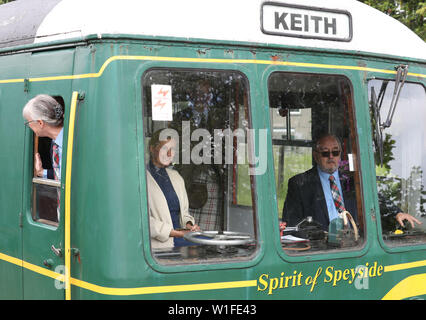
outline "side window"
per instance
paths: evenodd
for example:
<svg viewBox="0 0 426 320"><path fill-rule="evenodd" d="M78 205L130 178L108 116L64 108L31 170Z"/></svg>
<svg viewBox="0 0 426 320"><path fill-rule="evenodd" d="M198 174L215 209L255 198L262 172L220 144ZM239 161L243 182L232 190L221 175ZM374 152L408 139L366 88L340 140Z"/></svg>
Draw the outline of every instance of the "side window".
<svg viewBox="0 0 426 320"><path fill-rule="evenodd" d="M357 163L357 142L354 127L352 94L350 84L347 78L341 76L301 74L278 72L271 74L268 83L275 176L280 225L280 233L283 250L289 254L309 254L317 252L351 248L363 244L364 222L359 173Z"/></svg>
<svg viewBox="0 0 426 320"><path fill-rule="evenodd" d="M426 120L426 96L425 89L421 84L405 83L402 88L394 112L390 112L391 103L396 99L394 95L395 81L374 79L369 81L368 86L372 119L373 137L375 149L376 171L377 186L383 238L388 245L393 246L425 243L426 239L426 148L426 129L424 124ZM391 120L386 126L385 123L387 119Z"/></svg>
<svg viewBox="0 0 426 320"><path fill-rule="evenodd" d="M63 126L63 117L65 105L62 96L53 96L54 100L62 109L62 120L61 125L58 130L54 135L56 139L47 135L44 127L41 132L37 122L38 119L31 118L26 124L30 133L33 134L33 160L32 197L32 217L34 221L54 226L58 226L60 215L60 207L61 173L60 169L62 156Z"/></svg>
<svg viewBox="0 0 426 320"><path fill-rule="evenodd" d="M154 258L162 264L199 263L207 261L237 260L251 257L257 248L256 232L255 175L250 175L248 159L251 143L247 132L250 128L250 117L248 101L248 81L241 73L230 71L212 71L169 69L152 69L145 73L142 80L147 192L149 214L151 247Z"/></svg>

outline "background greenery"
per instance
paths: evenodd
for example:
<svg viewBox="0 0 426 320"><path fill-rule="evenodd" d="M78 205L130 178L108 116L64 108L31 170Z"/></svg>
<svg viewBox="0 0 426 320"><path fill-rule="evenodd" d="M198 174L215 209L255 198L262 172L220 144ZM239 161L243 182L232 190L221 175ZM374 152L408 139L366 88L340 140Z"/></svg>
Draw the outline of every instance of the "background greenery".
<svg viewBox="0 0 426 320"><path fill-rule="evenodd" d="M383 12L398 20L404 24L412 30L418 35L426 42L426 26L425 22L426 18L426 1L416 0L358 0Z"/></svg>

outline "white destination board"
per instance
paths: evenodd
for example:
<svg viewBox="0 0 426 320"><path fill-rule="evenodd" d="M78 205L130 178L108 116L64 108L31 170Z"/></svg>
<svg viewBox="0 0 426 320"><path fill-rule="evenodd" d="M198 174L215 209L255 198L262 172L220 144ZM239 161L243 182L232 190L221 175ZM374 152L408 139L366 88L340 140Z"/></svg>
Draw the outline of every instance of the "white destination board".
<svg viewBox="0 0 426 320"><path fill-rule="evenodd" d="M350 41L352 37L352 25L351 16L348 12L310 7L269 3L264 3L262 7L261 24L263 33L277 35L328 40L343 41Z"/></svg>

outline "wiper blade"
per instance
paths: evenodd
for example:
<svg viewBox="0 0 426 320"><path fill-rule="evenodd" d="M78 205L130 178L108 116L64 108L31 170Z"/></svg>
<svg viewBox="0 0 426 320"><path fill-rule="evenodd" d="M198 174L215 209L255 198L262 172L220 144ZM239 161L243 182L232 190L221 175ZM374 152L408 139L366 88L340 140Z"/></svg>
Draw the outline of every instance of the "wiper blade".
<svg viewBox="0 0 426 320"><path fill-rule="evenodd" d="M379 154L381 167L383 167L383 147L384 143L383 138L383 132L385 128L389 128L391 126L393 118L402 88L403 88L408 72L408 65L400 65L395 68L397 71L392 99L387 116L386 121L382 124L380 113L385 94L389 81L383 81L380 90L378 97L375 92L374 87L371 88L371 106L373 110L373 114L375 123L374 141L375 141L376 150Z"/></svg>
<svg viewBox="0 0 426 320"><path fill-rule="evenodd" d="M405 82L408 72L408 65L400 65L396 68L397 70L397 74L395 80L395 84L394 91L391 103L388 114L386 120L381 126L383 129L388 128L391 126L392 121L396 108L400 93Z"/></svg>
<svg viewBox="0 0 426 320"><path fill-rule="evenodd" d="M381 166L383 166L383 140L381 124L380 111L382 99L379 104L378 102L383 91L383 84L381 90L379 94L379 98L377 98L374 87L371 88L371 105L373 112L375 132L374 133L374 138L376 150L379 154Z"/></svg>

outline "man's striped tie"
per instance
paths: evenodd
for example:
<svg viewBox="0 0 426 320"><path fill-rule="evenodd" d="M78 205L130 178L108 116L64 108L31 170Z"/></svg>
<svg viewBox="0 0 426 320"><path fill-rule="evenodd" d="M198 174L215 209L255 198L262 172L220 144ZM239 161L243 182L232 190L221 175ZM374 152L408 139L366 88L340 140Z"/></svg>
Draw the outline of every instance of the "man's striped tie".
<svg viewBox="0 0 426 320"><path fill-rule="evenodd" d="M59 160L59 149L58 151L59 146L55 143L53 143L52 146L52 158L53 162L52 165L54 173L54 180L60 180L59 173L59 169L60 165Z"/></svg>
<svg viewBox="0 0 426 320"><path fill-rule="evenodd" d="M60 181L61 177L59 175L60 162L59 159L59 146L55 143L53 141L52 146L52 165L54 173L54 180ZM60 188L57 188L57 219L59 223L60 215Z"/></svg>
<svg viewBox="0 0 426 320"><path fill-rule="evenodd" d="M333 175L330 175L329 179L330 181L330 185L331 191L335 206L338 212L340 213L346 210L344 207L343 202L342 196L341 196L337 185L335 181L335 179Z"/></svg>

